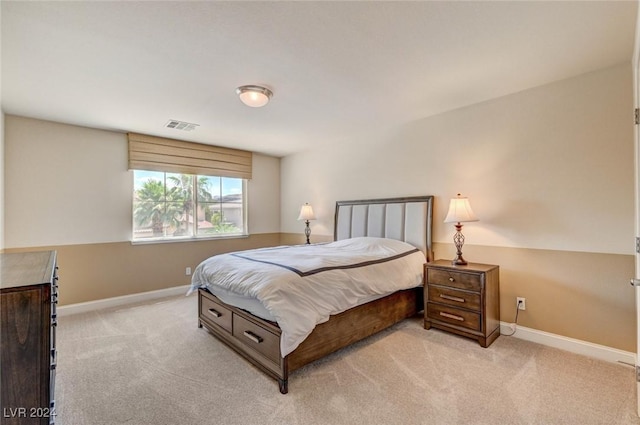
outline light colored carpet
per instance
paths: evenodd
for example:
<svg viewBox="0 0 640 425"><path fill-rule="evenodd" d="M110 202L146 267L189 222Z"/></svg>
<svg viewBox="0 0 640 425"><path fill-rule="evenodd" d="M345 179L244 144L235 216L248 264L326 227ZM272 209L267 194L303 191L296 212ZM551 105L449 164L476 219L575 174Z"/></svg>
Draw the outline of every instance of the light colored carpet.
<svg viewBox="0 0 640 425"><path fill-rule="evenodd" d="M385 331L294 372L289 381L289 394L281 396L276 383L225 346L205 330L197 327L197 296L167 298L162 301L60 318L58 330L58 365L56 387L58 423L63 425L136 424L287 424L368 424L640 424L635 412L635 385L633 368L592 359L502 335L490 348L483 349L475 341L435 330L423 330L421 318L409 319Z"/></svg>

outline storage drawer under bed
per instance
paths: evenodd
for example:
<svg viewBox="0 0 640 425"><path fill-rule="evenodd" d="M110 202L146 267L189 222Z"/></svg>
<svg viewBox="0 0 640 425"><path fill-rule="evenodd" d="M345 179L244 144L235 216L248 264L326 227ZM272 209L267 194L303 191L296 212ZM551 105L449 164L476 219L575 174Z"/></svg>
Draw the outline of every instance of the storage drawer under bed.
<svg viewBox="0 0 640 425"><path fill-rule="evenodd" d="M231 334L232 331L232 311L220 304L212 300L208 297L200 297L200 317L221 327Z"/></svg>
<svg viewBox="0 0 640 425"><path fill-rule="evenodd" d="M272 333L267 330L236 314L233 314L233 336L238 340L264 355L268 358L275 362L280 362L280 345L279 336Z"/></svg>

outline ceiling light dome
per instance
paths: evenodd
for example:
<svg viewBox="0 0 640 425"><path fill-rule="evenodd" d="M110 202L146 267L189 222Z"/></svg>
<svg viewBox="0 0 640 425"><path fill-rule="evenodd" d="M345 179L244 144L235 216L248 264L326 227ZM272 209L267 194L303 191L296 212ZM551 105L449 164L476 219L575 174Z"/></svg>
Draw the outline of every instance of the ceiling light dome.
<svg viewBox="0 0 640 425"><path fill-rule="evenodd" d="M236 92L239 96L241 101L246 105L252 107L261 107L267 104L272 96L273 95L272 91L267 88L261 86L253 85L247 85L236 88Z"/></svg>

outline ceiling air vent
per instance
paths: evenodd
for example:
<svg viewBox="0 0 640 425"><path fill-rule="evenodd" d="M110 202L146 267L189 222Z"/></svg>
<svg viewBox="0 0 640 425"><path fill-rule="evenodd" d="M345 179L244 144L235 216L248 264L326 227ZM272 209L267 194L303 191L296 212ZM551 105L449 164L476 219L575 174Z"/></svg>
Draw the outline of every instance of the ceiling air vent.
<svg viewBox="0 0 640 425"><path fill-rule="evenodd" d="M165 127L184 131L191 131L197 128L200 125L191 123L175 120L170 120L166 123Z"/></svg>

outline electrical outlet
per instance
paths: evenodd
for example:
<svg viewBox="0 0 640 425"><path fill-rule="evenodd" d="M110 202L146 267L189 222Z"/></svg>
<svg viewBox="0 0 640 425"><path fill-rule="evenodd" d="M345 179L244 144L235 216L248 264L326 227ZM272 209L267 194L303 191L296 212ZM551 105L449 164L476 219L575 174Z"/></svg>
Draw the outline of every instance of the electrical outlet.
<svg viewBox="0 0 640 425"><path fill-rule="evenodd" d="M185 275L190 276L191 274L191 267L186 267L185 274Z"/></svg>
<svg viewBox="0 0 640 425"><path fill-rule="evenodd" d="M523 297L517 297L516 300L516 304L518 309L521 310L526 310L526 299Z"/></svg>

